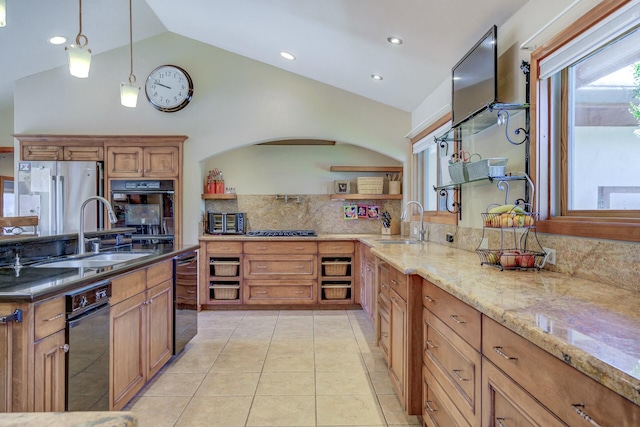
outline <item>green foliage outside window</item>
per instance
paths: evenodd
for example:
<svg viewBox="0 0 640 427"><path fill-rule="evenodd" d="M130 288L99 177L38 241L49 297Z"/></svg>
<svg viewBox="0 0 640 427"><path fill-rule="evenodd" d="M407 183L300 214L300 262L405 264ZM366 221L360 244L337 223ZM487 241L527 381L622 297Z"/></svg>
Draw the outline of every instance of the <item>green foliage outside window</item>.
<svg viewBox="0 0 640 427"><path fill-rule="evenodd" d="M640 100L640 63L637 63L632 66L633 68L633 75L635 86L632 93L635 98ZM630 105L629 110L633 115L640 125L640 103L638 104L631 102ZM640 138L640 129L636 129L633 133Z"/></svg>

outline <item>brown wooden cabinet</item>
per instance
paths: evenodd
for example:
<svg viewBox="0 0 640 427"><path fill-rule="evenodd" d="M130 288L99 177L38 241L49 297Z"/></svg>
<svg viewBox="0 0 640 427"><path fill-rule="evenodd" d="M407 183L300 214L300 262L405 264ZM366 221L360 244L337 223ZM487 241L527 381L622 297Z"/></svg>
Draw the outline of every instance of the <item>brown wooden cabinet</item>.
<svg viewBox="0 0 640 427"><path fill-rule="evenodd" d="M111 320L110 367L111 378L110 385L110 410L119 410L153 377L170 358L172 354L173 297L172 266L171 261L165 261L137 271L112 279L112 304L110 316Z"/></svg>
<svg viewBox="0 0 640 427"><path fill-rule="evenodd" d="M243 243L243 303L248 304L291 304L302 305L315 304L317 300L317 256L318 246L317 242L285 241L278 242L266 241L257 241Z"/></svg>
<svg viewBox="0 0 640 427"><path fill-rule="evenodd" d="M21 146L21 160L28 161L104 161L104 148L101 143L98 145L67 145L63 143L59 144L49 144L23 143Z"/></svg>
<svg viewBox="0 0 640 427"><path fill-rule="evenodd" d="M375 293L375 258L371 253L371 248L364 244L360 243L358 244L359 262L359 301L363 309L373 323L375 323L376 301L377 297Z"/></svg>
<svg viewBox="0 0 640 427"><path fill-rule="evenodd" d="M181 163L180 154L180 148L177 146L142 146L134 147L130 146L110 145L108 143L107 148L107 155L105 168L107 176L111 178L174 178L178 177Z"/></svg>
<svg viewBox="0 0 640 427"><path fill-rule="evenodd" d="M591 425L587 420L593 420L592 425L631 426L640 426L640 407L593 380L490 318L482 316L482 351L487 360L497 367L568 426ZM490 402L485 405L491 407Z"/></svg>
<svg viewBox="0 0 640 427"><path fill-rule="evenodd" d="M354 278L355 260L355 244L351 241L318 242L319 272L318 270L319 283L317 300L319 304L353 304L355 300L355 282Z"/></svg>
<svg viewBox="0 0 640 427"><path fill-rule="evenodd" d="M66 379L65 354L68 350L68 346L65 342L65 297L61 296L35 304L34 310L34 411L65 411L65 383Z"/></svg>
<svg viewBox="0 0 640 427"><path fill-rule="evenodd" d="M65 342L65 330L60 330L35 343L34 348L34 393L35 397L34 402L34 411L39 412L61 412L65 410L65 385L66 379L65 354L68 350L68 346Z"/></svg>
<svg viewBox="0 0 640 427"><path fill-rule="evenodd" d="M381 348L387 347L388 372L402 406L409 415L422 415L421 389L423 385L420 378L421 368L421 352L422 328L420 316L421 311L420 290L421 277L413 275L406 275L392 267L382 260L378 260L378 315L377 340ZM388 337L383 335L388 327Z"/></svg>

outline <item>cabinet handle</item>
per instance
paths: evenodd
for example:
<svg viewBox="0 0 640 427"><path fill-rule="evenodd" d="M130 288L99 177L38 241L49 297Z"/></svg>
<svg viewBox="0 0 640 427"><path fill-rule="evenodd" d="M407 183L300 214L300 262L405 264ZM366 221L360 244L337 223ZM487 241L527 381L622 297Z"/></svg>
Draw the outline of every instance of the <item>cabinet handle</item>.
<svg viewBox="0 0 640 427"><path fill-rule="evenodd" d="M298 265L294 268L300 269L304 269L305 267L305 265Z"/></svg>
<svg viewBox="0 0 640 427"><path fill-rule="evenodd" d="M502 351L503 347L499 346L494 346L493 348L495 352L505 359L510 360L518 360L518 358L517 357L513 357L506 354Z"/></svg>
<svg viewBox="0 0 640 427"><path fill-rule="evenodd" d="M390 335L387 333L381 332L381 336L386 338L387 337Z"/></svg>
<svg viewBox="0 0 640 427"><path fill-rule="evenodd" d="M267 294L267 291L256 291L257 294Z"/></svg>
<svg viewBox="0 0 640 427"><path fill-rule="evenodd" d="M426 347L435 349L439 347L434 345L432 340L425 340L425 343Z"/></svg>
<svg viewBox="0 0 640 427"><path fill-rule="evenodd" d="M505 418L501 417L497 418L496 417L497 426L500 427L508 427L502 422L505 421Z"/></svg>
<svg viewBox="0 0 640 427"><path fill-rule="evenodd" d="M433 402L429 400L426 401L424 406L425 412L437 412L437 409L435 409L429 405Z"/></svg>
<svg viewBox="0 0 640 427"><path fill-rule="evenodd" d="M265 246L261 246L256 248L259 250L265 250L268 248Z"/></svg>
<svg viewBox="0 0 640 427"><path fill-rule="evenodd" d="M187 293L191 294L195 294L197 292L192 290L187 290Z"/></svg>
<svg viewBox="0 0 640 427"><path fill-rule="evenodd" d="M63 351L65 353L67 353L68 352L70 347L69 348L69 344L65 344L62 346L58 348Z"/></svg>
<svg viewBox="0 0 640 427"><path fill-rule="evenodd" d="M300 290L295 292L297 294L302 294L306 292L304 291Z"/></svg>
<svg viewBox="0 0 640 427"><path fill-rule="evenodd" d="M229 247L223 246L224 247L220 247L217 249L224 250L229 250Z"/></svg>
<svg viewBox="0 0 640 427"><path fill-rule="evenodd" d="M383 289L387 287L388 286L384 283L381 283L381 286Z"/></svg>
<svg viewBox="0 0 640 427"><path fill-rule="evenodd" d="M47 322L56 320L64 316L64 314L63 313L59 313L54 316L50 318L41 320L44 322Z"/></svg>
<svg viewBox="0 0 640 427"><path fill-rule="evenodd" d="M586 421L588 422L593 426L598 427L602 427L600 426L602 425L597 422L583 410L585 408L585 404L581 403L577 404L573 404L571 405L577 414Z"/></svg>
<svg viewBox="0 0 640 427"><path fill-rule="evenodd" d="M391 281L394 285L398 285L400 283L396 281L397 280L391 279Z"/></svg>
<svg viewBox="0 0 640 427"><path fill-rule="evenodd" d="M465 382L470 380L468 379L464 379L460 374L461 370L455 369L452 371L454 376L460 381L464 381Z"/></svg>
<svg viewBox="0 0 640 427"><path fill-rule="evenodd" d="M294 249L298 251L306 250L305 249L305 247L295 247Z"/></svg>
<svg viewBox="0 0 640 427"><path fill-rule="evenodd" d="M424 298L425 299L429 302L433 303L434 302L436 301L429 296L430 295L425 295Z"/></svg>
<svg viewBox="0 0 640 427"><path fill-rule="evenodd" d="M454 320L457 324L461 324L466 325L467 322L463 321L459 319L458 315L450 315L450 318Z"/></svg>
<svg viewBox="0 0 640 427"><path fill-rule="evenodd" d="M265 265L258 265L257 264L256 269L265 269L268 267Z"/></svg>

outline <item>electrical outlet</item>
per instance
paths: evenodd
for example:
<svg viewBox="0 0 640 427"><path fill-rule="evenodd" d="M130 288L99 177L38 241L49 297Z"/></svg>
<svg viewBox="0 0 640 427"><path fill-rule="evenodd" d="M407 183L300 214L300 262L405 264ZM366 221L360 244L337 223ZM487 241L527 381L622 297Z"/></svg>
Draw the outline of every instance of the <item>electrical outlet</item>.
<svg viewBox="0 0 640 427"><path fill-rule="evenodd" d="M454 241L454 237L453 234L449 233L447 233L446 236L446 241L450 243L452 243Z"/></svg>
<svg viewBox="0 0 640 427"><path fill-rule="evenodd" d="M555 265L556 263L556 250L554 249L543 247L543 251L548 254L548 256L546 262L552 265Z"/></svg>
<svg viewBox="0 0 640 427"><path fill-rule="evenodd" d="M413 235L417 235L418 233L418 229L417 227L413 227Z"/></svg>
<svg viewBox="0 0 640 427"><path fill-rule="evenodd" d="M480 243L479 248L480 249L487 249L489 248L488 243L488 239L487 237L483 237Z"/></svg>

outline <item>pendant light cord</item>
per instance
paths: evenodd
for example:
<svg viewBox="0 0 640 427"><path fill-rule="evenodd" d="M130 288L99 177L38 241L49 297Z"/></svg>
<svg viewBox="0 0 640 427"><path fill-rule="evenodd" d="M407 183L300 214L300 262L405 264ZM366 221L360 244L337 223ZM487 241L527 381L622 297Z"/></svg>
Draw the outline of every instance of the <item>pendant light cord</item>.
<svg viewBox="0 0 640 427"><path fill-rule="evenodd" d="M76 37L75 42L76 40L76 45L80 47L85 47L88 43L88 38L84 35L82 33L82 0L79 0L79 31ZM82 43L82 40L84 40L84 43Z"/></svg>
<svg viewBox="0 0 640 427"><path fill-rule="evenodd" d="M129 31L130 41L130 69L129 82L133 85L136 81L136 77L133 73L133 56L132 33L132 0L129 0L129 18L130 27Z"/></svg>

